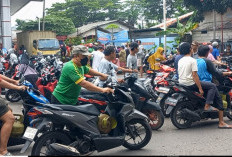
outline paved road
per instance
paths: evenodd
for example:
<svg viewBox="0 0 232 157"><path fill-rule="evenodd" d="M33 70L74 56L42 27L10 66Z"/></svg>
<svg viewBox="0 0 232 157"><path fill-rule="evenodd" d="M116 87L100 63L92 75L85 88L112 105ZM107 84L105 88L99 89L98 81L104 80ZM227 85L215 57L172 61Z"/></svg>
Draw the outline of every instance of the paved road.
<svg viewBox="0 0 232 157"><path fill-rule="evenodd" d="M92 155L104 155L108 156L115 155L132 155L130 156L139 155L166 155L171 156L176 155L174 156L183 155L231 155L232 153L231 145L232 137L232 129L217 129L218 124L218 120L210 120L198 122L194 124L192 128L188 129L180 130L176 129L172 124L169 118L166 118L163 127L158 131L153 131L152 139L148 145L143 149L136 151L130 151L123 147L116 148L114 149L99 153L96 152ZM9 148L9 151L14 155L19 156L26 155L30 155L31 147L26 153L22 154L19 153L23 145ZM21 107L20 103L10 103L14 113L21 113ZM232 121L225 117L226 122L232 125Z"/></svg>

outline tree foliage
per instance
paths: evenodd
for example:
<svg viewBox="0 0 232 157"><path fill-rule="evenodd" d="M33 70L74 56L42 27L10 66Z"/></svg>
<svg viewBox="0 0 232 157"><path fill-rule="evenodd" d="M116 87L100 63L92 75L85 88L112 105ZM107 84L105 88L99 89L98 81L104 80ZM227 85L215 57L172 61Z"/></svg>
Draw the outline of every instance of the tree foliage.
<svg viewBox="0 0 232 157"><path fill-rule="evenodd" d="M220 14L224 14L227 10L227 9L232 7L232 0L184 0L184 5L188 7L193 7L196 11L197 9L198 13L195 19L195 21L199 21L199 22L204 20L203 12L213 11L214 10Z"/></svg>
<svg viewBox="0 0 232 157"><path fill-rule="evenodd" d="M158 33L156 33L156 36L164 35L173 34L178 34L178 37L175 38L176 43L178 44L182 41L183 41L185 34L197 28L198 27L198 23L197 22L193 22L193 18L195 17L196 13L185 23L186 24L181 23L177 17L177 27L175 28L169 28L165 31L162 31Z"/></svg>
<svg viewBox="0 0 232 157"><path fill-rule="evenodd" d="M57 16L50 15L45 17L45 30L48 30L56 32L57 35L67 35L72 33L75 32L75 27L71 19L58 17L59 16ZM17 30L27 31L32 30L38 30L38 22L36 19L35 21L31 20L27 22L22 20L17 19L16 21L17 25ZM42 29L42 18L40 21L41 31Z"/></svg>

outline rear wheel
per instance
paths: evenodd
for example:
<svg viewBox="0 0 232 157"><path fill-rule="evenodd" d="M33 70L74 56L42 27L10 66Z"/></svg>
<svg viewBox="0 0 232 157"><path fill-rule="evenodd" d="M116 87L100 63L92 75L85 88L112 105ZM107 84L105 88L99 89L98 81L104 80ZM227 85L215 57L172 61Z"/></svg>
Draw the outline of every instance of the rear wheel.
<svg viewBox="0 0 232 157"><path fill-rule="evenodd" d="M17 102L22 99L21 98L21 97L19 93L15 90L10 89L5 93L5 97L8 101L13 102Z"/></svg>
<svg viewBox="0 0 232 157"><path fill-rule="evenodd" d="M171 120L174 126L178 128L179 129L184 129L190 127L192 123L192 120L184 114L184 113L183 109L187 109L192 110L190 101L184 101L177 103L177 104L171 113Z"/></svg>
<svg viewBox="0 0 232 157"><path fill-rule="evenodd" d="M33 146L31 155L34 156L45 156L49 155L47 154L48 146L53 143L57 143L61 144L68 145L72 142L71 141L70 137L65 134L66 133L58 132L48 132L46 133L41 136L36 140L34 145Z"/></svg>
<svg viewBox="0 0 232 157"><path fill-rule="evenodd" d="M132 119L132 120L126 123L126 134L125 141L123 145L125 147L131 150L137 150L142 148L148 144L151 139L152 135L151 128L148 123L147 121L138 119Z"/></svg>

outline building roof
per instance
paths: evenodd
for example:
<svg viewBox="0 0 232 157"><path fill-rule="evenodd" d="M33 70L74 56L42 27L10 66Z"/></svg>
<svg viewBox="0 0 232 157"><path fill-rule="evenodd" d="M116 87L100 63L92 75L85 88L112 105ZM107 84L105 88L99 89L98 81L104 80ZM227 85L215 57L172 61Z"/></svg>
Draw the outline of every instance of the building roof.
<svg viewBox="0 0 232 157"><path fill-rule="evenodd" d="M133 29L134 27L127 24L123 22L116 20L112 20L108 21L104 21L92 23L82 26L78 28L77 29L77 34L75 33L76 35L80 35L84 33L89 31L90 30L94 29L98 27L100 27L104 25L116 22L120 23L120 24L129 27L127 28L131 28Z"/></svg>
<svg viewBox="0 0 232 157"><path fill-rule="evenodd" d="M15 14L17 12L27 4L31 1L36 1L41 2L44 0L10 0L10 6L11 12L11 16Z"/></svg>
<svg viewBox="0 0 232 157"><path fill-rule="evenodd" d="M168 27L176 23L177 23L177 18L172 18L166 21L166 26ZM178 18L180 21L191 16L191 14L192 16L194 12L189 12L191 13L188 13L178 17ZM160 23L162 24L159 24L155 26L154 26L150 28L159 28L163 29L164 27L164 23Z"/></svg>

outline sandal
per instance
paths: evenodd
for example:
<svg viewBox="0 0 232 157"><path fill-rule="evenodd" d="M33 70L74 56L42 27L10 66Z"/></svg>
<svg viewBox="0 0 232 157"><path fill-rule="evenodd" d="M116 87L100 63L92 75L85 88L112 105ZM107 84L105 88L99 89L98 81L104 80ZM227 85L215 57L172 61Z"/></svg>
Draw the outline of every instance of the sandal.
<svg viewBox="0 0 232 157"><path fill-rule="evenodd" d="M232 129L232 126L228 125L229 124L225 124L222 126L218 126L219 129Z"/></svg>
<svg viewBox="0 0 232 157"><path fill-rule="evenodd" d="M9 152L7 152L7 153L2 156L14 156Z"/></svg>
<svg viewBox="0 0 232 157"><path fill-rule="evenodd" d="M205 112L209 112L216 111L220 111L216 108L211 106L206 110L203 111Z"/></svg>

